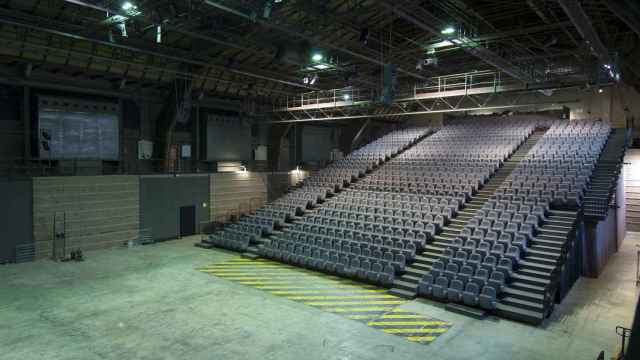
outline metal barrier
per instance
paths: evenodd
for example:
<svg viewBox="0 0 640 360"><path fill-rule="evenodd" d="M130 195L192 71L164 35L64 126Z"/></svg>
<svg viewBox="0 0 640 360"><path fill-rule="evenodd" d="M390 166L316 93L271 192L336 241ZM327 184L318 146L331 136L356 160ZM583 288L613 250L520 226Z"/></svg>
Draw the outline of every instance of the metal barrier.
<svg viewBox="0 0 640 360"><path fill-rule="evenodd" d="M639 286L640 284L640 245L636 245L637 251L637 255L636 274L636 286Z"/></svg>
<svg viewBox="0 0 640 360"><path fill-rule="evenodd" d="M620 336L621 338L621 348L619 353L617 359L621 359L619 360L625 359L626 346L626 342L627 338L629 338L631 334L631 329L620 326L616 326L616 334Z"/></svg>

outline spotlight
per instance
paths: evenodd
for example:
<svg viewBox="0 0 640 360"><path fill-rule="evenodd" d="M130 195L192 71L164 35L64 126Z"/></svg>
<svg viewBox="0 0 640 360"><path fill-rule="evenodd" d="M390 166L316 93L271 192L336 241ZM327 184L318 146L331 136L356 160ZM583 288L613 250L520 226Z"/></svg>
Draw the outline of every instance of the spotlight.
<svg viewBox="0 0 640 360"><path fill-rule="evenodd" d="M454 33L455 33L455 28L451 26L449 26L445 28L440 32L445 35L450 35Z"/></svg>
<svg viewBox="0 0 640 360"><path fill-rule="evenodd" d="M604 91L602 88L599 88L598 91L598 93L602 94Z"/></svg>
<svg viewBox="0 0 640 360"><path fill-rule="evenodd" d="M134 9L135 7L132 3L127 1L128 2L123 3L122 8L122 9L126 11Z"/></svg>
<svg viewBox="0 0 640 360"><path fill-rule="evenodd" d="M312 55L312 60L315 62L319 62L323 60L323 55L319 53L316 53Z"/></svg>
<svg viewBox="0 0 640 360"><path fill-rule="evenodd" d="M314 74L312 78L310 79L309 83L310 85L314 85L318 80L319 78L317 74Z"/></svg>
<svg viewBox="0 0 640 360"><path fill-rule="evenodd" d="M304 76L302 80L303 84L309 84L310 80L308 76Z"/></svg>
<svg viewBox="0 0 640 360"><path fill-rule="evenodd" d="M348 94L344 94L343 97L344 100L347 101L350 99L350 95Z"/></svg>

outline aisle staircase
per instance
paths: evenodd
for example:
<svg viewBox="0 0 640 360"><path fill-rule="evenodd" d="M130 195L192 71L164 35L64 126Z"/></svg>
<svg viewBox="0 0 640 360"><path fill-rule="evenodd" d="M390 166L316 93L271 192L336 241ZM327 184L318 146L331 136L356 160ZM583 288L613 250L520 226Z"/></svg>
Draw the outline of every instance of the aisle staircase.
<svg viewBox="0 0 640 360"><path fill-rule="evenodd" d="M607 141L606 145L601 154L592 175L591 180L584 197L583 206L585 218L597 221L603 220L606 218L609 206L615 193L618 180L621 170L627 142L627 129L612 129Z"/></svg>
<svg viewBox="0 0 640 360"><path fill-rule="evenodd" d="M518 267L511 276L511 280L503 291L496 308L496 313L505 317L534 324L538 324L552 312L555 292L558 284L560 272L565 261L571 241L575 238L575 225L578 215L577 211L566 211L552 210L531 242L524 258L518 262Z"/></svg>
<svg viewBox="0 0 640 360"><path fill-rule="evenodd" d="M424 251L415 257L414 263L408 266L404 275L396 279L390 293L405 298L412 299L416 297L418 284L425 274L429 273L433 262L439 259L446 248L448 248L467 223L475 214L477 210L481 209L505 180L525 157L530 150L544 134L547 130L537 130L511 155L482 188L465 206L463 210L459 211L457 216L451 220L450 224L444 227L443 232L434 237L434 241L426 245Z"/></svg>

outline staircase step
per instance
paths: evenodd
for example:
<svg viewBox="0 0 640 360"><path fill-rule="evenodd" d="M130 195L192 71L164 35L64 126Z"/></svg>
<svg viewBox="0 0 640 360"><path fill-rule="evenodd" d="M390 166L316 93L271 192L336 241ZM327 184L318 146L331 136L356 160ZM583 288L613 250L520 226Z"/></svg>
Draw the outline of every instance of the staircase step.
<svg viewBox="0 0 640 360"><path fill-rule="evenodd" d="M542 303L544 300L544 294L518 289L506 286L502 293L510 297L516 298L521 300L528 301L536 303Z"/></svg>
<svg viewBox="0 0 640 360"><path fill-rule="evenodd" d="M393 289L389 290L389 294L392 295L402 298L407 299L415 299L417 295L417 291L411 291L398 288L391 288Z"/></svg>
<svg viewBox="0 0 640 360"><path fill-rule="evenodd" d="M510 283L509 284L508 288L516 289L524 291L537 293L540 294L544 294L545 292L545 288L540 286L533 285L531 284L518 281L514 281Z"/></svg>
<svg viewBox="0 0 640 360"><path fill-rule="evenodd" d="M534 302L525 300L511 296L506 296L500 299L500 303L503 304L512 306L531 311L543 313L544 311L544 304L541 302Z"/></svg>
<svg viewBox="0 0 640 360"><path fill-rule="evenodd" d="M544 319L544 313L542 312L529 310L501 303L498 303L496 309L496 313L507 318L525 322L536 325L540 324Z"/></svg>

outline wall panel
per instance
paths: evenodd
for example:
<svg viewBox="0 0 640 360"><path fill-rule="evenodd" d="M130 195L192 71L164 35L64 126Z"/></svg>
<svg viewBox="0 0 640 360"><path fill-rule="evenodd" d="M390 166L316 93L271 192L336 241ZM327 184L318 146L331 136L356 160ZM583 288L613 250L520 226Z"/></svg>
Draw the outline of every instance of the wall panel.
<svg viewBox="0 0 640 360"><path fill-rule="evenodd" d="M267 191L265 173L259 173L247 172L245 173L218 173L210 175L210 185L211 221L227 221L233 215L237 216L241 214L251 212L265 204L267 200Z"/></svg>
<svg viewBox="0 0 640 360"><path fill-rule="evenodd" d="M139 227L139 181L137 176L78 176L76 177L50 177L33 179L33 232L36 249L36 258L46 258L52 256L54 223L54 216L66 216L67 251L77 248L89 250L118 246L138 237Z"/></svg>

